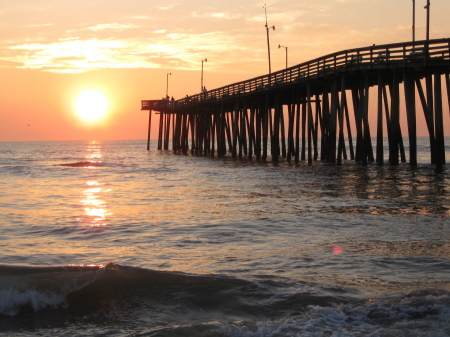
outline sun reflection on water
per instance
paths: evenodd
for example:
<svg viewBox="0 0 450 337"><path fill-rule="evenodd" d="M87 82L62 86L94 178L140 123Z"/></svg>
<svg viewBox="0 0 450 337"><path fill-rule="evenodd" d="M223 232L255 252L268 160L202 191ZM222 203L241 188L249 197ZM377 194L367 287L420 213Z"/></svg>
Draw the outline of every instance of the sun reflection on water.
<svg viewBox="0 0 450 337"><path fill-rule="evenodd" d="M89 160L99 160L102 158L101 147L101 143L100 143L96 141L90 141L88 144L87 148L87 152L88 152L85 156L86 159Z"/></svg>
<svg viewBox="0 0 450 337"><path fill-rule="evenodd" d="M88 219L89 224L94 227L104 226L106 225L107 217L112 214L108 211L106 202L101 198L102 194L111 190L101 187L105 184L100 183L96 181L86 181L87 188L82 192L82 197L81 202L84 207L85 214L85 218Z"/></svg>
<svg viewBox="0 0 450 337"><path fill-rule="evenodd" d="M95 180L86 181L86 188L81 193L81 204L84 208L84 214L81 220L93 227L107 226L107 218L111 215L104 198L104 194L109 192L112 190L104 188L105 183L102 183ZM87 153L85 157L88 161L97 163L101 161L102 157L102 144L96 141L92 141L87 144ZM91 167L96 169L96 166Z"/></svg>

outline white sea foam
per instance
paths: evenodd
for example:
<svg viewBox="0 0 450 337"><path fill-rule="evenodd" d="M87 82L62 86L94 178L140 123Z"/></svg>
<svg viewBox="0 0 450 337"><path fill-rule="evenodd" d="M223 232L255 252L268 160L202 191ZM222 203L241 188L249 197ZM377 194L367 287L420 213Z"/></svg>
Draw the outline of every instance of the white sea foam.
<svg viewBox="0 0 450 337"><path fill-rule="evenodd" d="M65 300L65 294L58 294L54 292L48 292L42 293L35 290L27 290L23 292L13 288L0 290L0 315L15 316L19 312L21 308L28 307L35 311L42 310L40 309L51 307L55 308L61 305Z"/></svg>
<svg viewBox="0 0 450 337"><path fill-rule="evenodd" d="M265 321L260 321L256 323L244 322L239 322L223 325L218 328L219 332L228 336L241 337L300 336L304 337L337 336L368 336L372 337L387 336L427 336L431 330L434 336L448 336L450 319L450 299L447 294L424 294L424 296L416 296L386 300L381 300L375 303L371 302L366 302L362 304L350 304L333 307L310 306L304 314L286 319Z"/></svg>

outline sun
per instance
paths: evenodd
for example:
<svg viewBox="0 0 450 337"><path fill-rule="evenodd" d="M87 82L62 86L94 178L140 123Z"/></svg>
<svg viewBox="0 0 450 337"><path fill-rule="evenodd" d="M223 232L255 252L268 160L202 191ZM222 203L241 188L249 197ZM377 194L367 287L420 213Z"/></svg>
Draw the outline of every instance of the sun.
<svg viewBox="0 0 450 337"><path fill-rule="evenodd" d="M75 107L76 112L81 119L88 121L94 121L99 119L105 115L107 111L108 107L108 102L104 94L96 90L91 89L83 91L79 94L76 100Z"/></svg>

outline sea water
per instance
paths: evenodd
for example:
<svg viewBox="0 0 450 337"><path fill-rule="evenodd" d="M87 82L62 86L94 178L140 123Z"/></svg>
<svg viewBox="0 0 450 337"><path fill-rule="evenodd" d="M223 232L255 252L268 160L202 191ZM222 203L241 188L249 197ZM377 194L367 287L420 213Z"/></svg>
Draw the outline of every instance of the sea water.
<svg viewBox="0 0 450 337"><path fill-rule="evenodd" d="M403 163L395 166L372 164L363 166L350 160L339 166L318 161L312 164L245 160L177 155L168 151L146 150L146 141L64 142L0 142L0 335L11 336L450 336L450 166L436 167L429 163L429 144L426 137L419 141L418 167Z"/></svg>

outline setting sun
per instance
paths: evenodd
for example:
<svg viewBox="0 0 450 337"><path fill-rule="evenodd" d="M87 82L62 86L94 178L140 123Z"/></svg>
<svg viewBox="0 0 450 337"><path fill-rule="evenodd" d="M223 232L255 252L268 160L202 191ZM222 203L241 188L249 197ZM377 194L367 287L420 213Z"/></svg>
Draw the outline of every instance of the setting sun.
<svg viewBox="0 0 450 337"><path fill-rule="evenodd" d="M93 121L98 119L104 116L107 111L108 107L108 102L105 96L100 92L96 90L86 90L79 94L77 98L75 105L76 112L81 119L88 121Z"/></svg>

